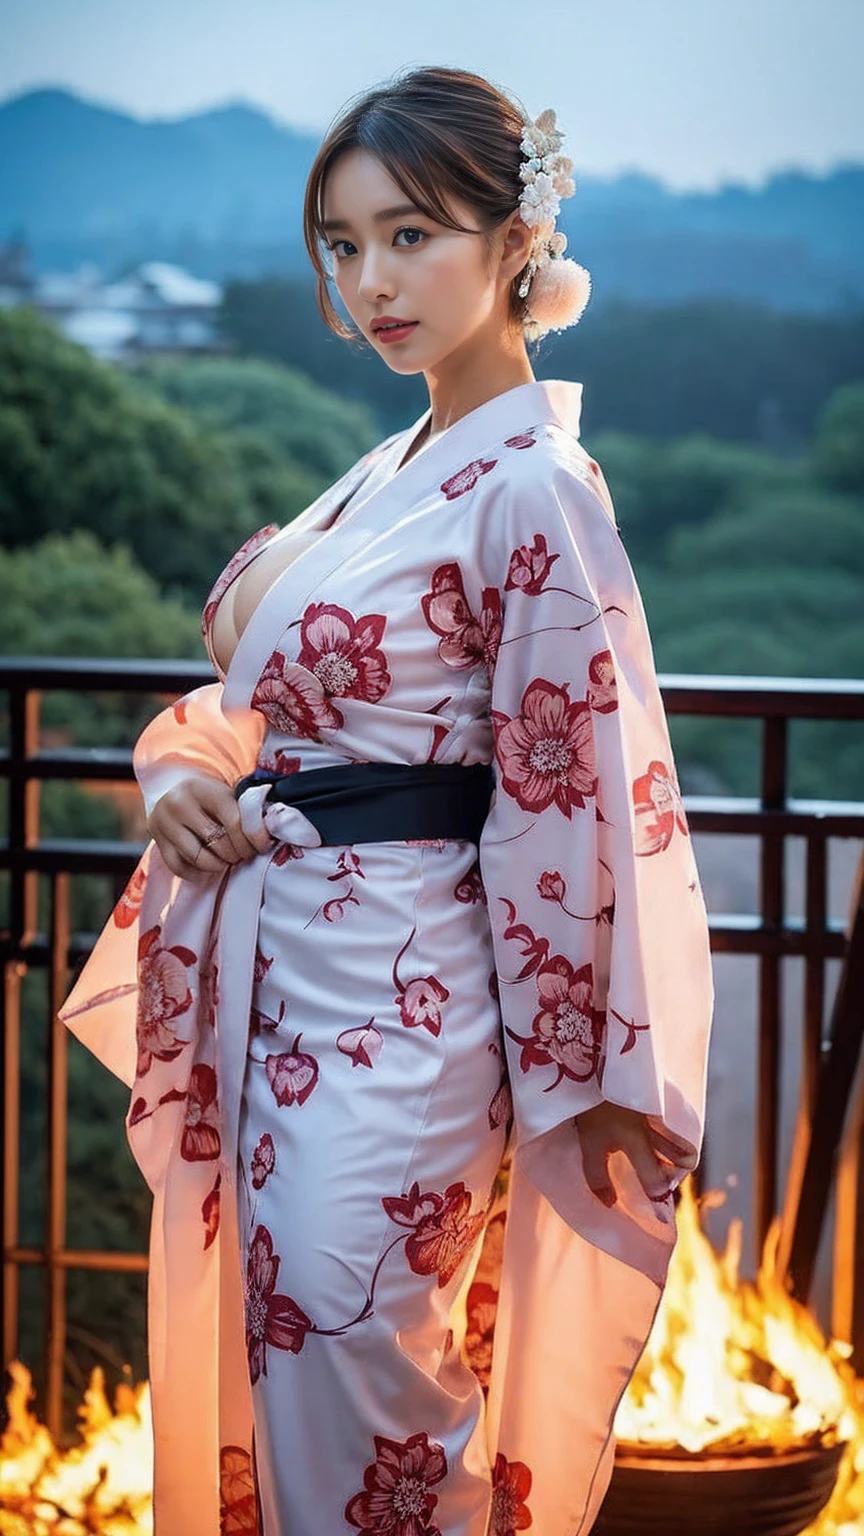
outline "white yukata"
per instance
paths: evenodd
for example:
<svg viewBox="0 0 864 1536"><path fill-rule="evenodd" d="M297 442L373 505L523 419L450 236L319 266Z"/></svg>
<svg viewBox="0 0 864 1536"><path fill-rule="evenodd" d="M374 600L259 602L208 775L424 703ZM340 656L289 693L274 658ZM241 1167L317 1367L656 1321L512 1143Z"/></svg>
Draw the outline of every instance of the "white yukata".
<svg viewBox="0 0 864 1536"><path fill-rule="evenodd" d="M520 384L477 407L399 466L430 413L373 449L289 526L262 528L225 567L203 611L204 638L228 584L261 550L297 537L299 551L270 587L241 636L226 677L193 691L146 726L134 755L147 807L189 771L212 773L233 786L243 774L356 763L494 763L496 789L480 842L435 839L327 846L298 807L265 803L266 785L246 788L239 809L261 853L200 885L173 878L152 841L61 1012L70 1029L131 1088L129 1143L154 1196L148 1305L157 1536L339 1536L513 1536L586 1536L611 1475L614 1412L653 1323L675 1237L673 1200L649 1201L623 1153L609 1164L619 1199L609 1209L587 1189L573 1116L605 1099L643 1112L695 1151L700 1147L713 990L706 911L679 789L641 601L601 471L578 442L582 385L557 379ZM505 1219L494 1186L509 1133L512 1161Z"/></svg>

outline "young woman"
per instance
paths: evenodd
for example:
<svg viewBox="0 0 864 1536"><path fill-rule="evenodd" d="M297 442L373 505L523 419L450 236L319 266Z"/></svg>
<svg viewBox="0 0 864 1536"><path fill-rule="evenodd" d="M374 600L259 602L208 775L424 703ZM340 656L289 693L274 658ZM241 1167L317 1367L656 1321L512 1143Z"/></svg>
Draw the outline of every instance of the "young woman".
<svg viewBox="0 0 864 1536"><path fill-rule="evenodd" d="M560 199L574 190L552 111L533 121L503 91L468 71L431 67L410 72L352 103L327 134L308 179L304 225L325 321L346 336L326 291L330 275L357 331L394 372L425 375L430 409L366 455L289 526L262 528L220 574L204 610L202 629L220 681L193 691L145 728L134 753L153 838L61 1016L131 1089L130 1144L154 1194L149 1313L157 1536L263 1531L264 1536L512 1536L588 1532L611 1473L613 1413L651 1327L675 1238L673 1188L698 1159L713 992L706 917L641 602L601 469L579 443L580 383L534 380L525 342L578 320L589 284L554 228ZM494 1336L488 1377L465 1358L466 1302L486 1235L476 1333ZM505 1154L509 1172L501 1279L493 1255L492 1198Z"/></svg>

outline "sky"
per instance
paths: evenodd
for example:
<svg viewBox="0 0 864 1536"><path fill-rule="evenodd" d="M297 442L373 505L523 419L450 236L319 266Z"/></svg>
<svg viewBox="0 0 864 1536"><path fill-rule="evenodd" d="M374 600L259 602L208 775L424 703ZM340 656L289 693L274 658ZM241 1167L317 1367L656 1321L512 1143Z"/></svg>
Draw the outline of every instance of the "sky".
<svg viewBox="0 0 864 1536"><path fill-rule="evenodd" d="M636 170L656 176L676 190L715 188L730 182L759 187L770 173L796 167L821 174L839 162L864 161L864 0L563 0L493 0L483 7L475 0L188 0L0 0L0 100L38 86L65 86L86 98L145 118L176 117L234 100L256 105L292 126L321 135L347 100L405 67L434 63L473 69L514 94L531 116L554 106L576 173L604 176Z"/></svg>

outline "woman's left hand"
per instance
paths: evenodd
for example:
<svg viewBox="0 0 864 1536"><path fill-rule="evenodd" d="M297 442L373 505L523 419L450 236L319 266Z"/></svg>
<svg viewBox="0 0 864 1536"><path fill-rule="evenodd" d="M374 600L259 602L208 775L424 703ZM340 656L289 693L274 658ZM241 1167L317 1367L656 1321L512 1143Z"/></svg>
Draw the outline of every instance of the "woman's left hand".
<svg viewBox="0 0 864 1536"><path fill-rule="evenodd" d="M679 1179L670 1175L693 1170L699 1158L692 1150L656 1128L645 1114L605 1101L574 1117L579 1131L585 1177L592 1192L609 1208L616 1202L617 1196L609 1175L608 1164L613 1151L622 1150L632 1165L648 1198L655 1202L667 1197Z"/></svg>

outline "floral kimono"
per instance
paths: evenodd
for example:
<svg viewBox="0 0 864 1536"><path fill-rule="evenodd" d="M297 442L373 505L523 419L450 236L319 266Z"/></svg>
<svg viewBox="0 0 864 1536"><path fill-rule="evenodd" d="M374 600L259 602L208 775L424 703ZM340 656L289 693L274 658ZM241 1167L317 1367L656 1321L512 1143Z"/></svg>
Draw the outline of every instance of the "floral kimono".
<svg viewBox="0 0 864 1536"><path fill-rule="evenodd" d="M60 1014L71 1030L132 1090L126 1129L153 1198L149 1308L157 1536L261 1532L270 1536L513 1536L585 1536L611 1476L615 1410L651 1328L675 1239L674 1198L650 1201L622 1152L609 1161L617 1199L608 1207L586 1185L575 1116L604 1099L640 1112L696 1153L700 1145L713 992L706 911L682 803L642 605L601 470L579 443L580 383L537 380L488 399L401 464L430 413L365 456L288 527L266 526L239 550L217 581L202 615L209 651L213 612L233 579L263 550L284 542L286 562L242 634L227 673L158 714L137 740L134 765L147 807L188 773L210 773L232 786L256 768L280 774L357 762L494 764L495 791L479 843L431 838L323 847L313 822L254 783L240 794L241 820L259 853L198 883L173 877L152 840Z"/></svg>

